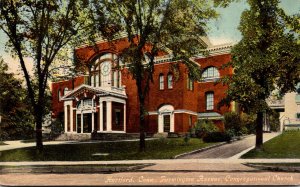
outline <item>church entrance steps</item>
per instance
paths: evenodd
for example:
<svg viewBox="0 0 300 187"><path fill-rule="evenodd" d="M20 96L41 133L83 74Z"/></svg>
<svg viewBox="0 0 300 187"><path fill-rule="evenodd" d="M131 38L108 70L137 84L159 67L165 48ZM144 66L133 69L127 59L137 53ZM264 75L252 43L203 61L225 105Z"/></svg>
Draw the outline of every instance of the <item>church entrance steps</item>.
<svg viewBox="0 0 300 187"><path fill-rule="evenodd" d="M139 139L140 134L138 133L93 133L91 137L92 140L126 140L135 139Z"/></svg>
<svg viewBox="0 0 300 187"><path fill-rule="evenodd" d="M59 141L63 141L76 140L78 141L91 140L91 134L89 133L83 134L63 133L65 134L61 134L57 136L54 140Z"/></svg>

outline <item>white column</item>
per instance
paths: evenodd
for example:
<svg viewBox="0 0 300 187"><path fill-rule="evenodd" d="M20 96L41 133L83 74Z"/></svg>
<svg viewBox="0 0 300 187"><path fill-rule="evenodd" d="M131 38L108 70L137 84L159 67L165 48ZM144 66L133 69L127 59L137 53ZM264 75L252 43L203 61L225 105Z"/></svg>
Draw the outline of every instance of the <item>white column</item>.
<svg viewBox="0 0 300 187"><path fill-rule="evenodd" d="M107 124L107 131L112 131L112 118L111 120L112 116L112 102L110 101L105 102L107 103L107 107L106 116L107 120L106 118Z"/></svg>
<svg viewBox="0 0 300 187"><path fill-rule="evenodd" d="M124 117L123 119L124 121L124 132L126 132L126 104L124 104L124 115L123 113Z"/></svg>
<svg viewBox="0 0 300 187"><path fill-rule="evenodd" d="M81 133L83 133L83 113L81 113Z"/></svg>
<svg viewBox="0 0 300 187"><path fill-rule="evenodd" d="M162 114L158 114L158 132L161 133L163 132L163 115Z"/></svg>
<svg viewBox="0 0 300 187"><path fill-rule="evenodd" d="M174 120L175 114L172 112L170 115L170 132L174 132Z"/></svg>
<svg viewBox="0 0 300 187"><path fill-rule="evenodd" d="M73 132L73 108L71 104L70 107L70 131Z"/></svg>
<svg viewBox="0 0 300 187"><path fill-rule="evenodd" d="M100 114L99 116L100 120L100 132L103 132L103 102L102 101L98 101L100 102L100 106L99 110Z"/></svg>
<svg viewBox="0 0 300 187"><path fill-rule="evenodd" d="M64 109L64 123L65 131L63 132L67 132L67 107L65 104Z"/></svg>
<svg viewBox="0 0 300 187"><path fill-rule="evenodd" d="M92 111L91 115L92 113L92 125L91 123L92 127L92 133L94 130L94 119L95 121L94 116L94 112Z"/></svg>

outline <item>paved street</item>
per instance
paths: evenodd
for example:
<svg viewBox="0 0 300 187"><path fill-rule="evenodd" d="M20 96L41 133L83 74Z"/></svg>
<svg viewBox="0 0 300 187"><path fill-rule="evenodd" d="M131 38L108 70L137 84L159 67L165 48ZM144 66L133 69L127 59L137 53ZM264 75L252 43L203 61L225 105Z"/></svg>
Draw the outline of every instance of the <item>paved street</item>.
<svg viewBox="0 0 300 187"><path fill-rule="evenodd" d="M192 159L188 158L182 159L148 160L133 160L111 161L72 161L28 162L0 162L0 166L18 166L47 165L85 165L90 164L94 165L107 164L141 164L148 163L152 165L136 171L126 172L104 173L89 173L67 174L23 173L0 173L0 185L5 185L30 186L35 185L39 186L44 185L66 185L70 186L81 185L147 185L234 185L289 185L300 185L300 173L294 172L274 172L264 171L244 165L246 163L300 163L300 159L239 159L240 155L252 148L255 141L255 136L251 136L239 141L206 151L206 155L218 154L217 158L210 158ZM277 135L273 133L264 134L265 141ZM230 151L230 154L226 154Z"/></svg>
<svg viewBox="0 0 300 187"><path fill-rule="evenodd" d="M185 159L190 159L209 158L229 158L233 157L234 158L238 158L243 154L254 148L255 142L255 135L251 135L241 140L233 142L229 144L222 145L222 146L207 150L202 152L189 155L180 158ZM275 137L281 133L264 133L263 138L264 138L264 142L269 140L270 139Z"/></svg>
<svg viewBox="0 0 300 187"><path fill-rule="evenodd" d="M30 186L35 185L41 186L42 185L66 185L70 186L85 185L130 185L200 185L243 185L247 184L256 185L300 185L300 173L269 172L263 171L257 171L253 169L247 169L246 166L242 172L238 165L236 169L232 168L232 171L226 170L204 171L198 169L203 168L217 168L221 165L209 164L198 164L193 166L187 165L184 170L153 170L145 168L144 171L106 174L89 173L87 174L32 174L28 173L18 174L4 174L0 175L0 181L2 185L15 185L19 186L30 185ZM183 167L180 163L178 167Z"/></svg>

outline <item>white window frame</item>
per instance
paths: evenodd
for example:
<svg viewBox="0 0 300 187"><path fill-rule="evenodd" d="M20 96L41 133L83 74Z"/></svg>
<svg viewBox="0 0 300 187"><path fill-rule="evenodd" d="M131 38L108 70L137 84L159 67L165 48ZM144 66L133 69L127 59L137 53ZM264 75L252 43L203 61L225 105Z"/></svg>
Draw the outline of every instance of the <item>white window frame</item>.
<svg viewBox="0 0 300 187"><path fill-rule="evenodd" d="M207 92L206 95L206 110L213 110L214 108L214 93L212 92Z"/></svg>
<svg viewBox="0 0 300 187"><path fill-rule="evenodd" d="M167 78L168 80L168 89L172 89L173 87L173 75L172 74L168 74Z"/></svg>
<svg viewBox="0 0 300 187"><path fill-rule="evenodd" d="M220 78L220 74L218 69L216 67L212 66L207 68L203 71L202 76L204 82L214 81Z"/></svg>
<svg viewBox="0 0 300 187"><path fill-rule="evenodd" d="M164 90L164 76L165 75L161 74L159 76L159 88L160 90Z"/></svg>

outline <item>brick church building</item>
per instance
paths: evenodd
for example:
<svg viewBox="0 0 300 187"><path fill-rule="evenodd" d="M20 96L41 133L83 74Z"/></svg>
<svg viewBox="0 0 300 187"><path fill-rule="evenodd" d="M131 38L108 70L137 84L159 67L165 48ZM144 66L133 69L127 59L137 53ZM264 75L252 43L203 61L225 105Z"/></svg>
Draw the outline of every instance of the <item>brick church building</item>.
<svg viewBox="0 0 300 187"><path fill-rule="evenodd" d="M76 49L76 54L84 57L85 68L84 75L67 80L52 83L52 118L56 118L61 114L64 119L64 132L68 134L89 133L97 131L97 133L135 133L139 132L139 110L137 90L134 80L126 67L122 63L118 56L122 50L129 46L126 37L113 41L114 47L106 41L101 41L97 43L98 49L88 46L81 46ZM153 76L153 83L150 83L150 89L145 101L145 105L148 112L146 119L146 132L150 134L172 132L180 134L187 132L191 126L193 126L198 119L211 119L221 130L223 127L222 118L224 113L235 109L232 107L223 107L219 110L217 105L222 98L224 98L227 86L217 82L222 77L233 73L233 68L220 68L225 64L231 60L230 50L231 46L227 45L219 46L213 46L207 41L208 48L207 49L208 55L195 57L194 61L201 67L203 80L201 82L193 81L188 77L188 69L184 64L180 63L178 68L179 76L176 77L171 67L172 63L172 59L167 55L163 55L155 58L155 70ZM120 64L122 68L116 68L116 64Z"/></svg>

